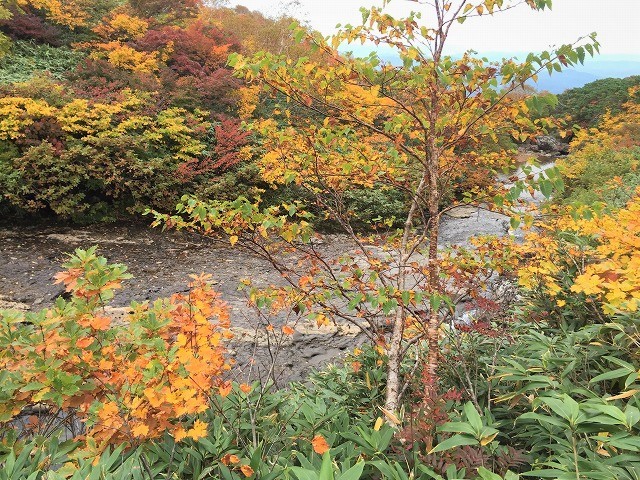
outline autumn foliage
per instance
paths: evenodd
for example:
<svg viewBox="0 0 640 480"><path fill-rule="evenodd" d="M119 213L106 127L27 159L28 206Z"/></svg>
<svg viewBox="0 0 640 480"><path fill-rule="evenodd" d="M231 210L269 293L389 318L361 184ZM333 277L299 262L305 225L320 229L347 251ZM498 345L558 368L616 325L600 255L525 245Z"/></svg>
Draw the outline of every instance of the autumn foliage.
<svg viewBox="0 0 640 480"><path fill-rule="evenodd" d="M243 148L252 139L240 127L239 112L243 108L242 83L226 65L228 54L254 48L246 36L266 35L283 45L292 44L285 20L272 21L252 12L236 14L256 21L251 32L233 31L232 10L207 6L198 1L110 2L23 0L11 3L0 15L0 32L16 46L5 60L11 82L0 83L2 102L0 109L0 203L12 213L39 213L79 221L107 220L140 211L147 206L168 209L178 201L180 194L188 192L214 197L229 198L228 182L233 181L238 170L252 163L251 153ZM244 176L251 186L261 182L256 174Z"/></svg>
<svg viewBox="0 0 640 480"><path fill-rule="evenodd" d="M628 100L620 105L615 110L607 110L598 123L591 127L579 130L575 135L572 142L572 153L566 158L561 160L558 164L565 178L565 191L557 198L564 204L591 204L599 203L611 208L622 208L635 194L636 189L640 184L640 128L640 110L638 102L639 89L631 87L627 93Z"/></svg>
<svg viewBox="0 0 640 480"><path fill-rule="evenodd" d="M231 367L225 355L224 340L230 337L228 310L204 277L194 277L187 292L151 303L133 304L125 315L116 319L106 305L128 276L123 265L110 265L92 249L77 251L64 266L68 269L56 275L56 282L63 284L71 299L67 301L59 299L52 308L31 314L4 312L0 313L0 370L3 380L0 390L0 422L6 425L34 411L27 430L45 435L66 423L71 432L77 432L69 422L81 422L80 431L100 450L107 444L134 444L170 432L177 441L187 438L198 439L207 435L207 424L199 419L183 422L187 415L197 415L208 408L210 396L226 386L221 375Z"/></svg>
<svg viewBox="0 0 640 480"><path fill-rule="evenodd" d="M528 290L537 290L550 301L554 308L579 308L592 314L585 313L584 317L595 318L635 312L640 308L640 199L639 191L626 207L614 213L597 215L584 207L560 217L547 225L543 233L535 234L519 251L522 258L532 258L519 269L520 284Z"/></svg>

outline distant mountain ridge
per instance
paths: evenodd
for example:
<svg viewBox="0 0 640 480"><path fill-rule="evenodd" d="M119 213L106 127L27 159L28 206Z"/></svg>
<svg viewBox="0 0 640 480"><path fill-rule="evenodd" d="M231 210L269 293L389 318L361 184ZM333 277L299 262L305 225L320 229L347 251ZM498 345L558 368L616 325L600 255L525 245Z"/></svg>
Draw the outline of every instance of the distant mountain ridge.
<svg viewBox="0 0 640 480"><path fill-rule="evenodd" d="M627 56L615 55L597 55L593 58L587 58L584 65L567 69L559 73L555 72L552 76L541 72L537 83L529 83L539 91L548 91L555 94L561 93L569 89L581 87L596 80L607 78L624 78L635 75L640 75L640 55ZM394 52L368 45L351 45L340 49L344 52L352 51L355 56L365 56L370 54L372 50L376 50L381 59L396 65L400 63ZM521 59L526 58L527 54L520 52L494 52L486 54L478 53L485 56L490 60L496 60L515 57ZM459 56L454 53L454 57Z"/></svg>
<svg viewBox="0 0 640 480"><path fill-rule="evenodd" d="M555 94L561 93L569 89L581 87L589 83L599 79L610 78L624 78L635 75L640 75L640 59L626 60L610 60L605 57L602 59L595 58L585 62L585 65L575 69L568 69L562 72L551 75L541 74L538 82L532 85L538 90L545 90Z"/></svg>

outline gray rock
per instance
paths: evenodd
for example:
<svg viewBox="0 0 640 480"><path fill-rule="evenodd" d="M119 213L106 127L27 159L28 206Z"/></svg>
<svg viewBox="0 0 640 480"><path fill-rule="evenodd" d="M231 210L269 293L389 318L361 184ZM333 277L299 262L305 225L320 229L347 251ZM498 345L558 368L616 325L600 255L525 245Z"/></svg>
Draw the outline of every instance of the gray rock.
<svg viewBox="0 0 640 480"><path fill-rule="evenodd" d="M469 218L478 213L478 207L472 206L468 206L464 205L460 206L448 210L445 214L450 217L455 218Z"/></svg>
<svg viewBox="0 0 640 480"><path fill-rule="evenodd" d="M540 151L548 153L561 155L565 155L569 153L569 145L558 140L552 136L548 135L536 137L534 146Z"/></svg>

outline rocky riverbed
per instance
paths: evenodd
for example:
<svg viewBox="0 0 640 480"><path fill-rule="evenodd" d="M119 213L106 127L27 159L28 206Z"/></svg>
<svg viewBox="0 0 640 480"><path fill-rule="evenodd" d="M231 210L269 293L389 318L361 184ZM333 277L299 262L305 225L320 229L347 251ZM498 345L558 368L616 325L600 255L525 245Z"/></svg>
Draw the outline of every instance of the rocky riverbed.
<svg viewBox="0 0 640 480"><path fill-rule="evenodd" d="M244 366L242 376L266 376L271 359L265 339L256 334L259 317L248 305L244 292L238 290L239 280L250 277L255 285L268 285L278 282L278 276L267 262L240 252L236 249L192 234L180 232L163 232L140 223L72 227L55 225L25 226L6 225L0 228L0 308L36 310L49 306L61 292L60 286L53 285L53 275L60 270L68 254L75 249L98 245L100 254L108 258L111 263L125 263L133 276L117 294L112 304L114 315L122 315L132 300L145 301L185 291L190 274L209 273L231 310L236 338L231 346L239 364ZM310 369L325 364L365 340L354 327L347 326L317 328L310 324L298 324L294 335L286 341L280 352L274 376L280 380L302 378ZM508 223L506 217L482 209L461 206L443 218L440 240L442 245L466 244L472 235L506 235ZM326 255L335 256L352 248L346 236L326 234L320 247Z"/></svg>
<svg viewBox="0 0 640 480"><path fill-rule="evenodd" d="M126 264L133 276L117 294L112 304L114 314L119 315L132 300L141 301L170 296L174 293L185 291L190 274L205 272L211 274L218 290L231 309L236 338L232 347L236 352L240 364L246 364L251 356L261 357L266 354L264 342L254 345L257 316L248 306L245 294L237 289L241 278L250 277L255 284L267 285L277 283L279 277L265 261L192 234L179 232L164 232L139 224L109 224L83 227L46 226L8 227L0 228L0 308L16 308L26 310L36 310L49 306L61 292L61 287L53 284L53 277L61 268L69 253L76 249L98 245L100 254L108 258L110 262ZM296 333L280 355L281 360L278 373L288 378L299 378L311 368L323 364L364 340L355 329L348 326L315 328L311 325L298 324ZM461 208L444 219L442 237L443 244L466 243L470 235L481 233L503 235L505 231L503 216L477 209ZM336 255L352 247L345 236L338 235L326 235L320 248L328 255ZM254 373L261 368L264 374L264 365L254 364Z"/></svg>

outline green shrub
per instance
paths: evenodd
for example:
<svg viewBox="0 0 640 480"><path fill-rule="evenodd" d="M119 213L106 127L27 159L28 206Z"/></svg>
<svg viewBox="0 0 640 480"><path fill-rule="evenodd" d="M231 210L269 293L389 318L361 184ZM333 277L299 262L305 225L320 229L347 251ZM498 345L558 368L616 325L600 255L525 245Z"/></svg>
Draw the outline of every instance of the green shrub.
<svg viewBox="0 0 640 480"><path fill-rule="evenodd" d="M559 192L555 198L559 202L566 205L573 204L591 205L597 202L605 202L609 208L621 208L634 196L636 188L640 185L640 174L637 170L640 166L640 148L636 147L623 149L618 151L593 145L583 148L575 154L560 162L559 166L564 175L565 188L563 192Z"/></svg>
<svg viewBox="0 0 640 480"><path fill-rule="evenodd" d="M398 226L400 221L406 214L407 206L407 202L403 193L396 189L383 188L379 187L371 189L364 189L350 190L345 193L345 204L347 208L351 213L352 222L356 228L370 228L376 225Z"/></svg>
<svg viewBox="0 0 640 480"><path fill-rule="evenodd" d="M55 47L45 44L38 44L26 41L17 41L12 44L11 52L0 59L0 84L20 83L28 81L38 74L46 73L56 79L62 79L67 73L75 68L86 55L82 52L65 47Z"/></svg>
<svg viewBox="0 0 640 480"><path fill-rule="evenodd" d="M622 79L614 78L602 79L589 83L582 87L570 89L558 96L558 103L553 115L562 116L569 116L572 121L584 127L596 126L607 111L616 114L622 111L622 107L630 98L629 89L640 84L640 76L633 76Z"/></svg>

